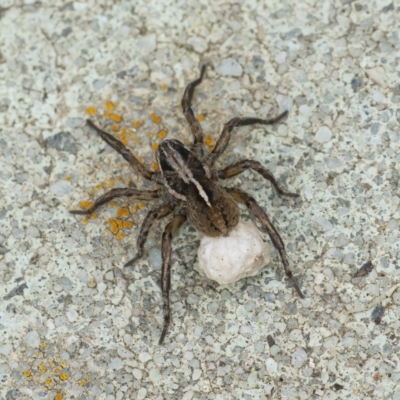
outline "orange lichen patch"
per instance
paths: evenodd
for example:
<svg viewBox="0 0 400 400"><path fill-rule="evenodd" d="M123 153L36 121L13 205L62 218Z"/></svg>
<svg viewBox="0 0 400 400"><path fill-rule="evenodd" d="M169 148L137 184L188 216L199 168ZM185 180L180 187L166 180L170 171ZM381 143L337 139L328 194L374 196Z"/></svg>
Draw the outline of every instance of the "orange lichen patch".
<svg viewBox="0 0 400 400"><path fill-rule="evenodd" d="M143 123L139 120L135 120L137 121L133 121L131 124L132 127L136 128L141 126L142 124Z"/></svg>
<svg viewBox="0 0 400 400"><path fill-rule="evenodd" d="M88 222L88 218L86 217L85 217L82 219L82 223L85 224L89 223Z"/></svg>
<svg viewBox="0 0 400 400"><path fill-rule="evenodd" d="M71 177L69 176L68 176L64 179L67 181L71 181Z"/></svg>
<svg viewBox="0 0 400 400"><path fill-rule="evenodd" d="M144 161L143 158L138 156L137 159L142 165Z"/></svg>
<svg viewBox="0 0 400 400"><path fill-rule="evenodd" d="M27 370L23 372L24 376L28 378L32 376L32 374L30 370Z"/></svg>
<svg viewBox="0 0 400 400"><path fill-rule="evenodd" d="M42 342L42 344L41 342L39 346L42 348L45 348L47 344L45 342Z"/></svg>
<svg viewBox="0 0 400 400"><path fill-rule="evenodd" d="M137 207L135 205L132 205L130 206L129 207L130 214L131 212L132 214L136 212L137 211Z"/></svg>
<svg viewBox="0 0 400 400"><path fill-rule="evenodd" d="M122 222L122 226L125 230L127 228L131 228L133 225L134 224L130 221L122 221L123 223Z"/></svg>
<svg viewBox="0 0 400 400"><path fill-rule="evenodd" d="M88 107L87 109L86 107L86 112L87 114L92 116L96 114L97 111L96 108L92 107Z"/></svg>
<svg viewBox="0 0 400 400"><path fill-rule="evenodd" d="M153 111L150 115L151 119L152 119L153 123L158 124L161 122L161 118L155 113Z"/></svg>
<svg viewBox="0 0 400 400"><path fill-rule="evenodd" d="M111 112L115 110L117 106L117 103L115 103L110 101L106 101L105 103L105 107L107 111Z"/></svg>
<svg viewBox="0 0 400 400"><path fill-rule="evenodd" d="M106 111L103 113L103 115L105 118L109 118L110 116L110 112Z"/></svg>
<svg viewBox="0 0 400 400"><path fill-rule="evenodd" d="M159 146L159 144L157 143L153 143L152 147L153 151L157 151Z"/></svg>
<svg viewBox="0 0 400 400"><path fill-rule="evenodd" d="M69 379L69 374L68 374L64 372L65 373L61 373L60 376L59 376L62 381L65 381Z"/></svg>
<svg viewBox="0 0 400 400"><path fill-rule="evenodd" d="M117 132L118 132L120 128L118 125L114 125L111 127L112 131Z"/></svg>
<svg viewBox="0 0 400 400"><path fill-rule="evenodd" d="M57 393L54 398L54 400L62 400L64 398L63 394L59 393Z"/></svg>
<svg viewBox="0 0 400 400"><path fill-rule="evenodd" d="M122 182L122 178L121 177L117 177L116 179L118 182Z"/></svg>
<svg viewBox="0 0 400 400"><path fill-rule="evenodd" d="M88 216L90 217L88 218L93 219L97 218L97 214L95 213L93 213Z"/></svg>
<svg viewBox="0 0 400 400"><path fill-rule="evenodd" d="M166 84L162 84L161 86L160 84L160 89L164 91L167 90L168 86Z"/></svg>
<svg viewBox="0 0 400 400"><path fill-rule="evenodd" d="M63 370L62 369L60 366L56 366L58 367L54 368L54 373L58 374L59 373Z"/></svg>
<svg viewBox="0 0 400 400"><path fill-rule="evenodd" d="M89 195L93 195L94 193L94 189L89 189L88 192Z"/></svg>
<svg viewBox="0 0 400 400"><path fill-rule="evenodd" d="M108 187L112 187L111 188L115 187L115 182L114 178L109 178L108 181ZM106 184L107 186L107 183Z"/></svg>
<svg viewBox="0 0 400 400"><path fill-rule="evenodd" d="M47 371L47 369L43 362L41 362L42 363L39 363L38 368L42 373L43 371L43 373Z"/></svg>
<svg viewBox="0 0 400 400"><path fill-rule="evenodd" d="M53 386L55 384L54 380L50 378L46 378L44 382L45 384L45 385L49 386Z"/></svg>
<svg viewBox="0 0 400 400"><path fill-rule="evenodd" d="M122 116L119 115L114 113L111 113L109 116L110 119L118 123L120 123L122 120Z"/></svg>
<svg viewBox="0 0 400 400"><path fill-rule="evenodd" d="M153 171L157 171L159 169L159 165L157 163L153 163L151 167L151 168Z"/></svg>
<svg viewBox="0 0 400 400"><path fill-rule="evenodd" d="M84 209L90 209L92 205L93 204L87 201L81 201L79 204L80 207Z"/></svg>
<svg viewBox="0 0 400 400"><path fill-rule="evenodd" d="M139 137L135 137L134 136L133 141L135 144L139 144L140 142L140 138Z"/></svg>
<svg viewBox="0 0 400 400"><path fill-rule="evenodd" d="M117 210L117 216L120 217L128 217L129 215L128 209L124 207L122 207Z"/></svg>
<svg viewBox="0 0 400 400"><path fill-rule="evenodd" d="M108 221L109 224L111 228L110 229L111 231L114 235L118 233L119 230L117 220L113 218L110 218Z"/></svg>
<svg viewBox="0 0 400 400"><path fill-rule="evenodd" d="M109 204L110 207L117 207L118 206L116 202L115 201L111 201Z"/></svg>
<svg viewBox="0 0 400 400"><path fill-rule="evenodd" d="M204 120L205 118L206 117L202 114L200 114L197 116L197 120L200 122Z"/></svg>
<svg viewBox="0 0 400 400"><path fill-rule="evenodd" d="M102 186L101 184L97 184L97 186L96 184L94 188L96 189L94 190L99 190L103 187Z"/></svg>
<svg viewBox="0 0 400 400"><path fill-rule="evenodd" d="M204 143L208 146L210 151L211 151L214 146L214 141L210 134L206 135L205 140L204 138Z"/></svg>
<svg viewBox="0 0 400 400"><path fill-rule="evenodd" d="M68 364L64 361L61 361L60 363L60 367L61 366L64 368L66 368Z"/></svg>
<svg viewBox="0 0 400 400"><path fill-rule="evenodd" d="M138 206L141 210L142 209L146 207L145 203L144 203L141 201L138 202Z"/></svg>
<svg viewBox="0 0 400 400"><path fill-rule="evenodd" d="M119 240L120 240L125 237L125 233L122 231L121 231L116 235L116 239Z"/></svg>
<svg viewBox="0 0 400 400"><path fill-rule="evenodd" d="M79 386L83 387L86 383L86 380L84 379L82 379L77 382Z"/></svg>
<svg viewBox="0 0 400 400"><path fill-rule="evenodd" d="M159 137L157 138L163 139L167 136L167 132L166 130L162 130L160 131L159 131L157 135Z"/></svg>

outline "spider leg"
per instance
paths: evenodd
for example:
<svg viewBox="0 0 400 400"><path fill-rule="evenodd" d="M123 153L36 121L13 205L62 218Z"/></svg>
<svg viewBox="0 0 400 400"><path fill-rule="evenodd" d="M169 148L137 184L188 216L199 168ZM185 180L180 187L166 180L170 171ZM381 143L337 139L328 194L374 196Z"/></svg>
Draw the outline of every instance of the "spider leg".
<svg viewBox="0 0 400 400"><path fill-rule="evenodd" d="M223 153L229 142L232 130L236 127L258 124L268 125L273 124L279 121L285 117L289 113L286 111L276 117L268 120L257 118L242 118L236 117L232 119L226 123L218 140L212 152L211 159L212 163Z"/></svg>
<svg viewBox="0 0 400 400"><path fill-rule="evenodd" d="M87 124L96 131L103 140L117 151L133 168L135 172L139 174L144 178L148 180L151 180L153 172L148 169L141 164L136 157L132 154L130 150L125 147L121 142L110 134L104 131L95 125L91 120L86 120Z"/></svg>
<svg viewBox="0 0 400 400"><path fill-rule="evenodd" d="M302 292L289 267L289 263L285 249L284 243L277 230L269 219L267 215L264 211L250 195L243 191L239 189L234 188L230 188L226 190L237 201L245 205L248 209L252 211L266 229L275 247L279 252L284 268L287 277L291 282L296 290L298 294L301 298L305 297Z"/></svg>
<svg viewBox="0 0 400 400"><path fill-rule="evenodd" d="M228 179L237 175L243 172L248 169L252 169L254 171L258 173L266 179L270 181L275 188L279 195L283 196L294 197L299 197L298 193L292 193L284 191L279 185L272 173L267 169L261 165L258 161L252 160L242 160L223 169L218 171L218 179Z"/></svg>
<svg viewBox="0 0 400 400"><path fill-rule="evenodd" d="M137 261L143 256L145 242L146 242L149 232L152 227L154 222L168 215L173 211L174 207L168 204L165 204L151 210L147 215L142 223L141 228L139 235L137 239L137 244L138 252L136 256L125 264L124 267L132 265Z"/></svg>
<svg viewBox="0 0 400 400"><path fill-rule="evenodd" d="M183 110L183 113L191 129L192 133L194 137L194 145L203 145L203 131L199 122L195 117L191 105L192 99L195 87L201 83L206 69L206 65L202 65L200 73L200 77L187 85L181 101L181 105Z"/></svg>
<svg viewBox="0 0 400 400"><path fill-rule="evenodd" d="M155 199L159 197L159 190L139 190L131 188L116 188L107 192L101 196L97 199L95 201L89 209L85 210L72 210L68 211L72 214L81 215L87 215L92 213L100 206L116 198L121 197L133 197L138 200L148 200Z"/></svg>
<svg viewBox="0 0 400 400"><path fill-rule="evenodd" d="M163 342L169 326L170 322L170 315L169 294L170 286L171 264L171 245L173 236L185 221L187 216L181 215L176 215L168 224L165 229L162 236L162 268L161 283L163 299L164 323L163 329L159 341L160 346Z"/></svg>

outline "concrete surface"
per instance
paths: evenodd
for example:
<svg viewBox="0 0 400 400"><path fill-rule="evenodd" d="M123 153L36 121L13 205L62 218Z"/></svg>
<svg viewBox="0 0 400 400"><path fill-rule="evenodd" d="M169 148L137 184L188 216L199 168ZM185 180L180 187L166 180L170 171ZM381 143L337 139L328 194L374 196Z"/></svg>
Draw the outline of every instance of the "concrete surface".
<svg viewBox="0 0 400 400"><path fill-rule="evenodd" d="M4 399L385 399L400 400L399 345L400 328L399 197L400 130L399 37L400 5L389 1L236 1L92 1L84 2L0 0L0 279L0 397ZM186 84L197 77L200 64L208 63L207 77L195 95L193 106L207 134L206 142L211 148L226 121L235 116L273 116L290 108L289 118L276 126L237 129L219 166L244 158L255 158L268 167L288 190L300 192L301 201L279 198L269 184L253 173L242 174L228 183L248 190L268 212L283 237L293 269L307 298L301 301L285 279L276 250L270 264L257 276L221 288L197 270L196 252L200 236L186 225L174 241L171 302L173 323L163 346L157 344L162 325L160 278L160 236L166 220L154 228L146 247L146 255L124 279L120 267L135 254L139 225L151 205L122 199L100 210L90 220L67 213L115 186L153 187L134 174L127 164L84 125L88 115L122 140L148 165L154 167L154 150L163 137L192 141L178 104ZM352 276L368 262L361 277ZM362 307L364 312L347 312Z"/></svg>

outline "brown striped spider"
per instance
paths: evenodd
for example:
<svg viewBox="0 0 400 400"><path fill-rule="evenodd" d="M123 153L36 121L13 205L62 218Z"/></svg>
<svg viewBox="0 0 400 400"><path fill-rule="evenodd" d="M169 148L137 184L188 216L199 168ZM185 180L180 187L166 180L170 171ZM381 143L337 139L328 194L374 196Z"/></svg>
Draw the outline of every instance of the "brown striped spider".
<svg viewBox="0 0 400 400"><path fill-rule="evenodd" d="M191 103L195 87L202 82L206 67L202 66L199 78L187 85L181 103L184 115L189 125L195 141L189 149L183 143L177 140L163 140L157 151L159 171L154 172L143 166L128 148L110 134L97 127L91 120L86 122L108 144L124 157L133 168L135 172L156 185L156 190L139 190L131 188L115 188L98 198L88 210L71 210L72 214L88 215L92 213L100 206L118 197L128 197L139 200L161 199L162 203L148 213L143 222L137 241L137 255L124 265L129 267L143 256L145 243L150 230L157 220L170 216L170 220L162 235L162 261L161 284L163 297L164 325L159 343L163 342L170 323L170 306L169 301L171 262L171 246L172 238L185 221L204 234L213 237L224 235L238 223L240 214L238 203L242 203L256 216L268 233L281 258L286 275L301 298L305 298L290 269L284 244L278 232L264 211L250 195L240 189L221 187L218 181L231 178L250 168L272 183L279 196L298 197L298 194L286 192L279 185L272 173L255 160L241 160L221 170L213 168L214 163L225 150L229 142L232 130L236 127L258 124L269 125L280 121L287 115L287 111L272 119L248 118L235 117L225 124L221 134L213 150L209 152L205 149L203 131L191 108Z"/></svg>

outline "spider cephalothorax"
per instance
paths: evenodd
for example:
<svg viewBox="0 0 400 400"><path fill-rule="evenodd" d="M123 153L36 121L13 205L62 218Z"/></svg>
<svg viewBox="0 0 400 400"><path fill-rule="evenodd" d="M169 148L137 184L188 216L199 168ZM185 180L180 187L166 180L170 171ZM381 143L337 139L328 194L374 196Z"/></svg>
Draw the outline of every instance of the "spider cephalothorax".
<svg viewBox="0 0 400 400"><path fill-rule="evenodd" d="M141 164L133 154L118 140L111 135L97 127L92 121L88 120L88 125L97 131L102 139L120 153L143 178L153 181L158 187L154 190L139 190L131 188L117 188L109 191L95 201L90 209L69 211L73 214L91 214L100 206L116 198L124 196L142 200L163 199L163 203L150 211L144 219L137 242L137 255L124 266L131 265L142 257L146 240L150 229L156 220L172 215L162 235L162 270L161 283L164 307L164 327L158 343L162 344L170 322L169 292L170 288L171 244L173 235L186 220L195 228L206 235L214 237L226 234L239 223L239 203L243 204L254 213L268 233L274 245L279 252L287 277L292 283L300 297L304 297L290 269L283 241L267 215L250 195L238 188L226 188L219 186L218 181L230 178L250 169L258 173L273 184L278 194L296 198L298 194L283 191L270 171L254 160L243 160L219 170L213 168L213 164L224 151L229 142L231 131L236 127L257 124L273 124L288 115L286 111L277 117L267 120L256 118L232 118L224 127L219 139L211 153L205 150L203 143L203 131L191 108L191 102L195 87L202 82L206 66L202 66L199 78L186 87L182 100L183 112L194 137L194 144L189 150L179 140L166 140L161 143L157 152L157 159L160 170L156 172L151 171Z"/></svg>

